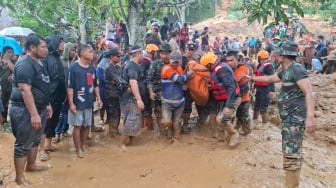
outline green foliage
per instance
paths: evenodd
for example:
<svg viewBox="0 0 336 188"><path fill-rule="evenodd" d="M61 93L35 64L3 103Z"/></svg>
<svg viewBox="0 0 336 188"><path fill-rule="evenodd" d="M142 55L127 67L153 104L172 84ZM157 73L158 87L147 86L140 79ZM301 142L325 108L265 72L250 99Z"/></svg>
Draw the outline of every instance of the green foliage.
<svg viewBox="0 0 336 188"><path fill-rule="evenodd" d="M231 11L227 14L227 18L232 20L236 20L239 19L237 20L245 18L245 14L240 11Z"/></svg>
<svg viewBox="0 0 336 188"><path fill-rule="evenodd" d="M20 19L20 23L19 23L21 27L25 27L30 28L34 31L36 32L43 37L45 37L52 34L56 34L54 30L48 27L44 27L46 26L42 24L41 23L34 19L30 19L26 17L22 16L23 17L18 17L19 21Z"/></svg>
<svg viewBox="0 0 336 188"><path fill-rule="evenodd" d="M290 22L294 14L302 17L304 16L303 7L304 7L301 1L295 0L271 0L273 1L267 0L244 0L244 6L241 11L245 12L248 16L248 22L251 23L257 21L265 25L268 24L272 25L277 24L280 22L283 22L287 24ZM315 3L320 3L322 4L330 0L309 0L310 2Z"/></svg>
<svg viewBox="0 0 336 188"><path fill-rule="evenodd" d="M132 4L138 7L145 10L141 15L145 18L139 25L145 25L148 20L154 17L160 20L166 15L169 10L172 11L175 9L167 7L167 4L174 3L183 3L190 0L162 0L165 4L164 8L157 12L153 15L152 11L159 1L155 0L143 0L144 4L138 3L142 1L134 0L57 0L0 0L0 5L11 9L10 14L19 20L21 26L28 27L43 36L54 34L59 34L66 38L70 36L79 35L79 25L82 21L86 23L86 30L88 37L92 39L105 30L105 20L109 17L118 21L126 19L128 12L128 7ZM190 20L196 22L214 16L215 12L215 4L219 2L219 0L195 0L191 7L187 9L186 21ZM82 20L78 20L78 7L79 3L83 3L85 6L85 10L86 18ZM126 17L122 12L123 10L126 15Z"/></svg>
<svg viewBox="0 0 336 188"><path fill-rule="evenodd" d="M330 1L323 4L318 3L313 4L311 3L307 3L304 8L304 12L305 14L314 15L318 15L322 20L327 21L332 25L336 25L336 16L335 12L336 8L336 2L334 1Z"/></svg>
<svg viewBox="0 0 336 188"><path fill-rule="evenodd" d="M228 7L228 10L231 11L240 11L243 7L244 9L244 4L245 6L244 1L245 0L237 0L232 4L231 3L230 7Z"/></svg>
<svg viewBox="0 0 336 188"><path fill-rule="evenodd" d="M200 0L192 5L186 9L186 22L196 22L204 20L211 17L215 16L215 6L217 2L217 0Z"/></svg>
<svg viewBox="0 0 336 188"><path fill-rule="evenodd" d="M1 14L2 7L6 7L11 10L15 10L15 7L14 9L15 5L14 7L13 4L10 3L10 0L1 0L0 3L0 12Z"/></svg>
<svg viewBox="0 0 336 188"><path fill-rule="evenodd" d="M235 1L229 8L228 6L228 16L227 14L228 19L236 20L237 19L242 19L246 17L246 16L241 10L243 7L244 9L244 0L239 0Z"/></svg>
<svg viewBox="0 0 336 188"><path fill-rule="evenodd" d="M107 0L64 0L60 1L40 0L14 0L7 3L5 7L15 6L15 9L11 10L11 15L19 19L21 27L22 26L28 27L43 36L46 36L52 34L64 34L64 30L72 30L72 32L78 32L78 27L79 23L78 16L78 3L84 2L86 6L86 10L87 20L81 20L87 22L87 31L89 35L91 35L99 30L104 29L105 23L104 19L108 16L108 12L111 11L111 1ZM114 4L115 8L118 6Z"/></svg>

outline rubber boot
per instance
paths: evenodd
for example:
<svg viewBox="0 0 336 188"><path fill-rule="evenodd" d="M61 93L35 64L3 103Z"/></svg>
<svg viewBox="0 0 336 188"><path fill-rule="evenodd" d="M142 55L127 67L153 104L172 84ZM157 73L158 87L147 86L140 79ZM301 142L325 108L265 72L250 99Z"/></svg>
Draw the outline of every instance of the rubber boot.
<svg viewBox="0 0 336 188"><path fill-rule="evenodd" d="M153 120L152 117L146 117L142 120L144 121L144 125L147 129L152 130L154 130L153 124Z"/></svg>
<svg viewBox="0 0 336 188"><path fill-rule="evenodd" d="M109 123L109 133L108 131L109 136L113 137L117 135L118 135L118 128L117 123L116 123L112 120L110 118L108 125Z"/></svg>
<svg viewBox="0 0 336 188"><path fill-rule="evenodd" d="M189 126L188 128L189 123L188 122L190 118L190 113L186 113L184 114L183 115L183 123L181 131L182 134L186 134L190 133Z"/></svg>
<svg viewBox="0 0 336 188"><path fill-rule="evenodd" d="M300 169L293 171L288 171L287 169L286 174L286 180L285 185L286 183L286 188L295 188L299 187L300 171Z"/></svg>
<svg viewBox="0 0 336 188"><path fill-rule="evenodd" d="M255 110L253 112L253 120L258 120L259 115L259 111Z"/></svg>
<svg viewBox="0 0 336 188"><path fill-rule="evenodd" d="M239 132L235 130L233 126L231 125L229 125L225 127L225 129L229 135L230 136L229 145L230 147L234 147L238 145L239 143Z"/></svg>
<svg viewBox="0 0 336 188"><path fill-rule="evenodd" d="M237 120L234 127L238 132L241 126L242 128L242 122L240 122L237 118Z"/></svg>
<svg viewBox="0 0 336 188"><path fill-rule="evenodd" d="M207 119L208 115L206 112L202 111L200 111L199 113L198 111L199 118L197 122L197 126L201 128L205 126L206 124Z"/></svg>
<svg viewBox="0 0 336 188"><path fill-rule="evenodd" d="M173 125L173 137L174 139L178 139L180 137L181 127L180 122L174 122Z"/></svg>
<svg viewBox="0 0 336 188"><path fill-rule="evenodd" d="M253 112L253 125L254 129L260 129L257 127L259 122L258 121L259 115L259 111L255 110Z"/></svg>
<svg viewBox="0 0 336 188"><path fill-rule="evenodd" d="M250 122L242 123L242 129L244 133L244 135L246 135L250 134L252 130L251 129L251 122L249 121Z"/></svg>
<svg viewBox="0 0 336 188"><path fill-rule="evenodd" d="M268 119L268 115L267 112L263 112L262 114L261 112L262 122L263 123L267 123Z"/></svg>

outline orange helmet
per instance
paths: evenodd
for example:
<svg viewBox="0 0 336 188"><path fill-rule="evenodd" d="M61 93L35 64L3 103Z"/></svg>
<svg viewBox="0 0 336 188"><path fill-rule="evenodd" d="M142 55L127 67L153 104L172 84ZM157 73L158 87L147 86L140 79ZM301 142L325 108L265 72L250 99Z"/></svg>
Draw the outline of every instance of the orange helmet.
<svg viewBox="0 0 336 188"><path fill-rule="evenodd" d="M209 64L215 64L217 59L217 56L212 52L208 52L206 53L201 57L200 62L201 65L206 66Z"/></svg>
<svg viewBox="0 0 336 188"><path fill-rule="evenodd" d="M258 52L257 57L257 58L264 59L268 59L269 58L269 54L266 50L262 50Z"/></svg>
<svg viewBox="0 0 336 188"><path fill-rule="evenodd" d="M157 45L153 44L148 44L146 47L146 52L149 53L153 53L159 51L159 49Z"/></svg>

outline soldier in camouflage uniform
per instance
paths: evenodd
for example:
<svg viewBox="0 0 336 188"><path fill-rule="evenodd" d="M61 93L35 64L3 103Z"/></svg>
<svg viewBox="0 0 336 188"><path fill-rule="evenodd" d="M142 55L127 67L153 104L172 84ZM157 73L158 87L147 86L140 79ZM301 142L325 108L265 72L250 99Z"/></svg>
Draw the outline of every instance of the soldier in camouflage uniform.
<svg viewBox="0 0 336 188"><path fill-rule="evenodd" d="M286 170L286 187L299 187L299 179L302 161L302 142L305 129L308 133L312 132L316 129L316 125L314 115L314 100L307 72L304 66L294 61L297 55L297 44L291 41L286 41L280 45L277 51L279 55L279 62L283 68L280 72L270 76L252 77L252 80L271 83L282 82L281 90L278 96L278 104L280 116L282 120L282 149L284 158L283 165L284 170Z"/></svg>
<svg viewBox="0 0 336 188"><path fill-rule="evenodd" d="M155 61L151 63L146 80L147 82L147 87L149 91L150 97L153 102L155 117L156 115L156 120L161 133L163 133L161 123L161 69L164 64L169 64L169 57L171 50L171 48L169 44L163 44L160 48L159 52L160 54L160 59L156 60Z"/></svg>

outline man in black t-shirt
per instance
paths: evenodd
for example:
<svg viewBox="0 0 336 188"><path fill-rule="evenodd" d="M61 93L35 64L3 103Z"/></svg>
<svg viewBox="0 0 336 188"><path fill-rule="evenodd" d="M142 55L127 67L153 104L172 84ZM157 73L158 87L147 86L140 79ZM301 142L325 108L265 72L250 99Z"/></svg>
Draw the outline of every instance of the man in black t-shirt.
<svg viewBox="0 0 336 188"><path fill-rule="evenodd" d="M161 40L164 42L168 42L168 34L169 26L169 22L167 18L168 17L164 17L163 19L164 23L165 24L161 26L160 29Z"/></svg>
<svg viewBox="0 0 336 188"><path fill-rule="evenodd" d="M35 171L46 170L48 167L38 166L35 163L41 136L48 116L49 119L52 115L52 109L50 105L50 101L49 84L50 80L47 71L40 60L46 57L48 51L45 40L37 35L31 33L27 38L25 49L27 49L27 55L22 57L15 66L13 77L13 85L11 97L11 107L9 112L13 133L16 139L14 147L14 164L16 172L16 176L15 180L17 184L22 185L28 184L28 182L24 176L24 169L26 166L26 171Z"/></svg>
<svg viewBox="0 0 336 188"><path fill-rule="evenodd" d="M203 32L201 33L202 45L202 51L206 51L208 50L209 42L208 27L205 27Z"/></svg>
<svg viewBox="0 0 336 188"><path fill-rule="evenodd" d="M53 116L47 120L43 135L42 136L40 148L39 157L41 161L47 161L49 157L48 156L47 151L58 151L52 144L52 138L55 137L55 130L58 123L62 105L65 99L66 93L65 78L63 65L60 57L64 49L64 41L62 37L58 36L50 36L46 38L48 50L48 55L43 61L44 65L47 69L50 80L50 85L51 105L53 109Z"/></svg>
<svg viewBox="0 0 336 188"><path fill-rule="evenodd" d="M142 124L142 110L144 110L144 104L142 98L142 94L143 95L146 88L145 83L145 78L140 64L143 58L142 52L142 48L136 45L131 48L130 54L131 58L129 62L125 66L122 71L122 78L128 81L130 86L128 90L122 95L121 102L121 117L120 121L121 127L120 134L121 132L121 147L125 151L127 142L132 140L134 136L138 135Z"/></svg>
<svg viewBox="0 0 336 188"><path fill-rule="evenodd" d="M107 52L107 54L106 54L110 61L108 66L105 70L104 74L105 80L105 90L106 104L105 104L107 112L107 118L109 126L109 135L112 136L116 133L119 126L120 120L120 104L119 95L117 91L117 88L118 80L121 74L121 68L118 64L120 61L121 54L120 53L117 49L112 49Z"/></svg>

